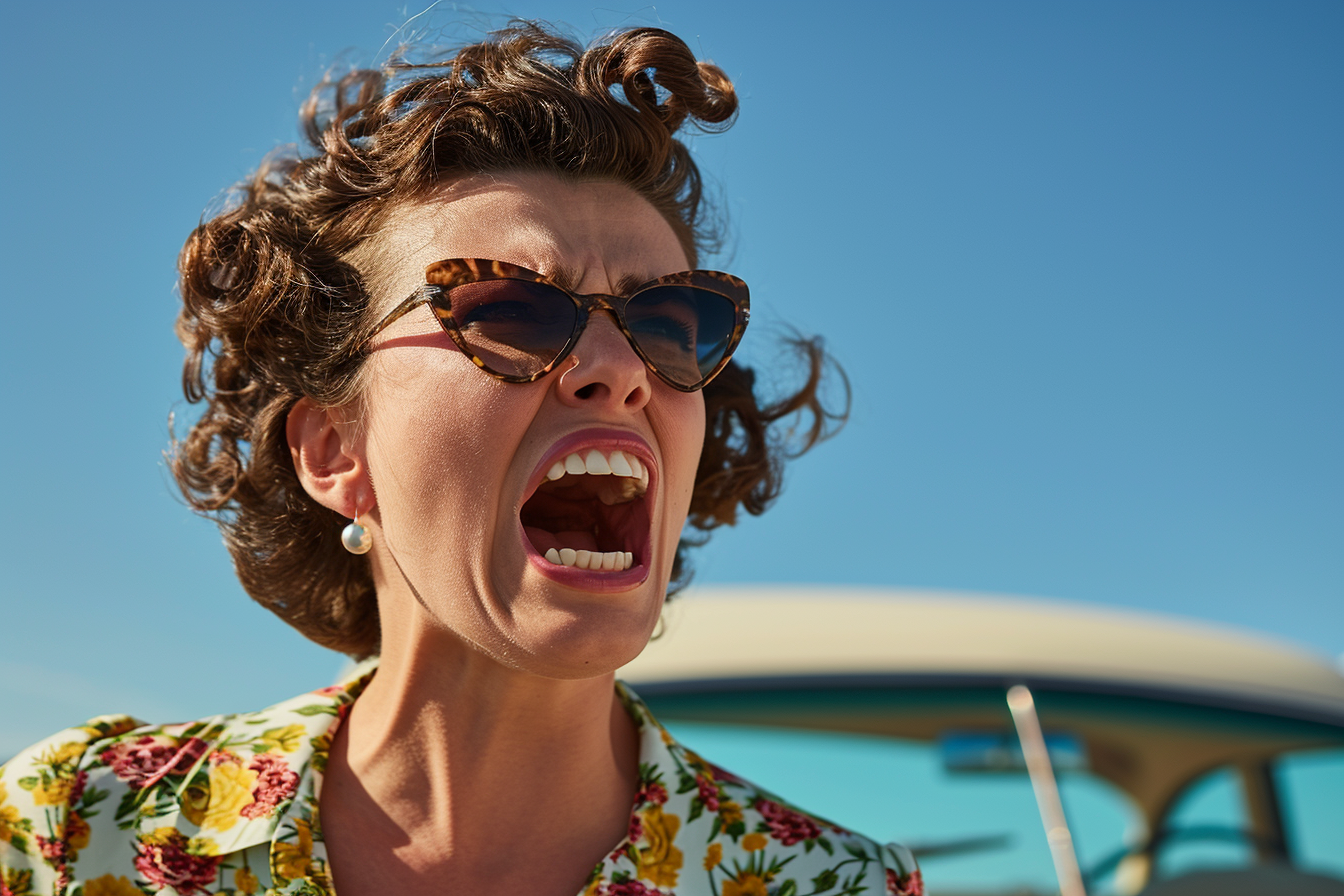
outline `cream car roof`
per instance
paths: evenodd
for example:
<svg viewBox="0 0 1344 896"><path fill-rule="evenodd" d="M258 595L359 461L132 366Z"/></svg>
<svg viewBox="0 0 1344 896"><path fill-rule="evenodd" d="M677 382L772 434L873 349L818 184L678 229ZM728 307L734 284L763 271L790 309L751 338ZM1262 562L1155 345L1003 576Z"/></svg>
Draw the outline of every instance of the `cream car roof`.
<svg viewBox="0 0 1344 896"><path fill-rule="evenodd" d="M631 683L783 676L927 674L1063 679L1200 692L1259 703L1287 705L1344 719L1344 675L1328 658L1311 654L1297 646L1238 629L1173 617L1048 600L935 591L842 589L830 587L758 586L696 589L673 600L664 611L663 633L618 675Z"/></svg>

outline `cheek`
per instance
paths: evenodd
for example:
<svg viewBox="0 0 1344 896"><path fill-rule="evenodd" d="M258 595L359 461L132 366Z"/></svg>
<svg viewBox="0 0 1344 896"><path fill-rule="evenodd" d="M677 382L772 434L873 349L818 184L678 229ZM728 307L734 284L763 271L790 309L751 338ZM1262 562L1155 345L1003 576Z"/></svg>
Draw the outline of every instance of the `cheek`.
<svg viewBox="0 0 1344 896"><path fill-rule="evenodd" d="M404 522L422 523L433 517L465 508L479 513L485 496L498 493L500 472L507 464L511 453L503 447L517 442L515 430L529 417L503 390L467 362L468 370L460 370L455 358L441 352L397 362L385 364L367 397L367 454L369 470L384 519L409 516Z"/></svg>
<svg viewBox="0 0 1344 896"><path fill-rule="evenodd" d="M672 418L672 435L675 448L677 483L675 492L683 513L688 508L695 486L695 478L704 444L706 428L705 409L702 392L689 393L675 393L679 400Z"/></svg>

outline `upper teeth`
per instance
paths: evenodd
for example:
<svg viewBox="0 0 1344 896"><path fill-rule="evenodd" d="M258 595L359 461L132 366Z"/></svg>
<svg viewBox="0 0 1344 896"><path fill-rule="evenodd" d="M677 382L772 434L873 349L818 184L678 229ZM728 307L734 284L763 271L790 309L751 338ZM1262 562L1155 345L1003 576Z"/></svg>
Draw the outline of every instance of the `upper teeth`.
<svg viewBox="0 0 1344 896"><path fill-rule="evenodd" d="M584 454L572 453L554 463L547 473L547 479L551 481L558 480L567 474L574 475L612 475L639 481L639 493L647 490L649 479L648 469L637 456L615 449L605 456L599 449L591 449Z"/></svg>

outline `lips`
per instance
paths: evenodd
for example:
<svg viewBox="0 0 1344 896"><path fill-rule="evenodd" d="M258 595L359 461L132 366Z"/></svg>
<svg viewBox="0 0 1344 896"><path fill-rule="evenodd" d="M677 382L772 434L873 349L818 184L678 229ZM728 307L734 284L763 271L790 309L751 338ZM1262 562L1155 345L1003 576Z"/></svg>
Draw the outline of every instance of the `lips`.
<svg viewBox="0 0 1344 896"><path fill-rule="evenodd" d="M574 572L605 579L624 580L637 571L641 580L647 573L651 518L648 495L651 478L651 461L641 440L622 434L618 440L582 434L565 440L549 453L537 485L521 509L520 520L525 536L535 555L533 560L547 575L565 577Z"/></svg>

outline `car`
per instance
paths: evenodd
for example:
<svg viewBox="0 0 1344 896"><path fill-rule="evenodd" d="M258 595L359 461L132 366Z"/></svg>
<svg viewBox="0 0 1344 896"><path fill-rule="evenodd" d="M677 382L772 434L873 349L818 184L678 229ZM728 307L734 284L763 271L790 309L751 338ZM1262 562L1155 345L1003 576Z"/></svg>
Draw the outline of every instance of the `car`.
<svg viewBox="0 0 1344 896"><path fill-rule="evenodd" d="M758 587L697 590L668 603L660 632L643 654L618 673L681 740L709 758L804 807L881 839L901 840L919 856L927 886L934 894L1100 894L1160 896L1252 893L1344 894L1344 674L1331 660L1255 634L1176 618L1054 601L937 592Z"/></svg>

